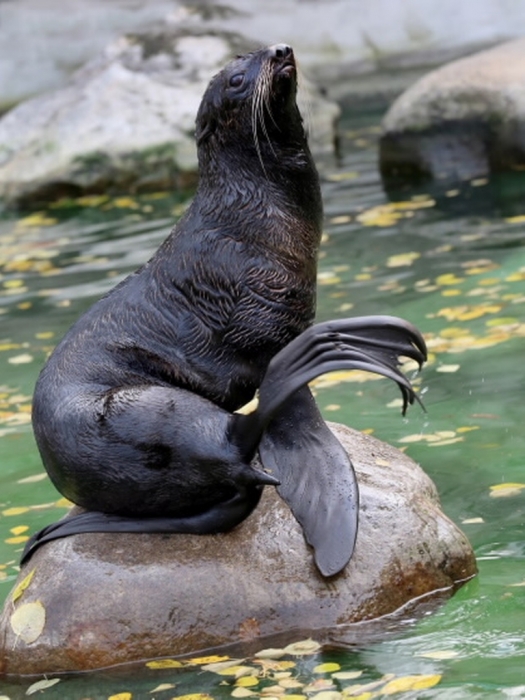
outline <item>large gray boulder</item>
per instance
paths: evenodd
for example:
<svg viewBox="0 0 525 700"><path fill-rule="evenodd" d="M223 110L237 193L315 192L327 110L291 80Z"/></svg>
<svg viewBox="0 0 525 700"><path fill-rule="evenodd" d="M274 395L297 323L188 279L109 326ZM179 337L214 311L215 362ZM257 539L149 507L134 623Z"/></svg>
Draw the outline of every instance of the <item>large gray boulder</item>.
<svg viewBox="0 0 525 700"><path fill-rule="evenodd" d="M493 172L522 169L525 164L525 39L519 39L450 63L428 74L414 84L395 101L383 120L383 132L380 143L380 163L383 176L388 181L419 180L426 179L450 182L485 177Z"/></svg>
<svg viewBox="0 0 525 700"><path fill-rule="evenodd" d="M331 426L352 457L361 489L360 526L354 557L341 574L328 580L319 576L298 524L274 490L266 487L260 506L246 521L228 534L215 536L102 534L84 534L52 542L40 549L22 570L0 618L0 674L37 674L92 669L149 658L184 654L256 637L263 637L295 629L307 630L328 629L340 636L342 626L382 617L421 597L446 589L450 592L476 573L475 558L467 539L441 511L435 486L416 463L395 448L343 426Z"/></svg>
<svg viewBox="0 0 525 700"><path fill-rule="evenodd" d="M157 30L127 35L110 45L103 54L76 73L69 84L65 87L22 103L0 119L0 199L9 205L32 205L66 196L76 196L93 193L133 193L186 187L195 184L197 165L194 131L197 110L210 78L234 55L254 48L253 44L234 32L208 33L177 29L164 24ZM314 152L333 152L339 107L323 98L311 85L309 89L312 143Z"/></svg>

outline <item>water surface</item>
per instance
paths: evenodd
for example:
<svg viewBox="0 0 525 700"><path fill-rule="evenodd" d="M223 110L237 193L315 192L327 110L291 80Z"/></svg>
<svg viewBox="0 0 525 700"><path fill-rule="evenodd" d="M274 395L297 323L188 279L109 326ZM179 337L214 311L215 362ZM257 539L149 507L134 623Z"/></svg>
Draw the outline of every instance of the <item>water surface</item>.
<svg viewBox="0 0 525 700"><path fill-rule="evenodd" d="M351 425L407 450L437 484L445 512L466 531L476 551L480 573L436 612L405 624L398 633L371 644L340 650L324 650L302 657L284 657L297 665L268 671L267 678L244 688L258 695L263 687L287 678L300 679L298 687L286 686L286 694L308 696L381 680L354 697L385 697L397 689L386 684L413 675L434 679L432 688L404 691L407 698L525 698L525 463L524 459L525 203L519 200L523 182L509 177L492 187L483 181L467 183L461 192L450 189L437 199L424 192L401 195L392 205L383 192L376 169L377 118L346 120L343 159L338 165L330 164L323 170L326 226L319 269L318 320L348 315L393 314L409 319L424 332L432 355L417 383L428 413L414 407L402 419L397 388L389 381L358 374L329 376L316 383L317 398L326 418ZM0 452L0 597L5 599L16 577L18 557L28 534L63 515L66 507L44 474L30 430L29 418L31 390L47 353L81 312L123 276L151 256L183 208L185 203L162 193L138 198L87 198L59 205L26 217L5 216L0 223ZM236 679L212 672L144 669L141 673L63 680L43 691L46 698L103 698L129 692L135 697L176 697L190 693L207 693L213 697L230 698ZM5 689L10 698L23 697L26 687ZM354 671L355 679L331 675ZM320 667L324 661L341 666Z"/></svg>

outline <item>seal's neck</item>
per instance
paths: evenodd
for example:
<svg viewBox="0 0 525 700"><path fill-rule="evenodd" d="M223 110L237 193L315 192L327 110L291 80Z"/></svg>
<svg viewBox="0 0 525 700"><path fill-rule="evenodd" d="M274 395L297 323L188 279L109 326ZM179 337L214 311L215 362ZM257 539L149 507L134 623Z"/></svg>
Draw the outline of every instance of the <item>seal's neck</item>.
<svg viewBox="0 0 525 700"><path fill-rule="evenodd" d="M315 228L320 228L322 217L322 204L318 174L305 140L302 144L279 145L274 148L267 141L257 147L251 143L244 149L214 149L200 155L200 177L195 202L203 216L218 219L223 213L230 222L238 210L245 222L250 214L260 220L279 213L304 221Z"/></svg>

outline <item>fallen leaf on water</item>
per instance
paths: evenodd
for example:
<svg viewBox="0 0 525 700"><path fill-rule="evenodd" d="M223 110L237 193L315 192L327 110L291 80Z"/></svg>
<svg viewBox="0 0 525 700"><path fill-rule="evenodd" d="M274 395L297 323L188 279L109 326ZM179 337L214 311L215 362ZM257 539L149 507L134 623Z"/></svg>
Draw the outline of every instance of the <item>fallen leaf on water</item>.
<svg viewBox="0 0 525 700"><path fill-rule="evenodd" d="M175 696L172 700L213 700L212 696L206 693L193 693L179 696Z"/></svg>
<svg viewBox="0 0 525 700"><path fill-rule="evenodd" d="M461 521L463 525L464 524L481 524L485 522L483 518L481 517L475 517L473 518L465 519Z"/></svg>
<svg viewBox="0 0 525 700"><path fill-rule="evenodd" d="M523 489L525 489L525 484L521 483L515 483L512 482L508 483L504 483L490 486L490 496L495 498L500 497L504 497L516 495L520 494Z"/></svg>
<svg viewBox="0 0 525 700"><path fill-rule="evenodd" d="M44 473L40 473L34 475L17 480L17 484L35 483L46 479L48 474Z"/></svg>
<svg viewBox="0 0 525 700"><path fill-rule="evenodd" d="M453 373L457 371L460 367L460 365L458 364L442 364L436 368L437 373L438 372L445 373Z"/></svg>
<svg viewBox="0 0 525 700"><path fill-rule="evenodd" d="M406 253L396 254L389 257L386 262L386 266L390 268L400 267L405 266L410 266L417 259L421 257L420 253L411 251Z"/></svg>
<svg viewBox="0 0 525 700"><path fill-rule="evenodd" d="M33 356L28 353L25 353L20 355L8 358L8 363L11 364L16 365L29 363L33 361Z"/></svg>
<svg viewBox="0 0 525 700"><path fill-rule="evenodd" d="M13 632L27 644L34 642L41 634L45 625L46 615L45 608L39 600L34 602L27 603L20 606L14 611L10 618L10 622Z"/></svg>
<svg viewBox="0 0 525 700"><path fill-rule="evenodd" d="M26 691L26 695L31 695L37 692L45 690L55 685L61 681L58 677L53 679L43 679L32 684Z"/></svg>
<svg viewBox="0 0 525 700"><path fill-rule="evenodd" d="M433 675L420 675L406 676L394 679L388 683L381 689L381 693L386 695L413 690L420 690L432 687L438 684L443 676L436 674Z"/></svg>
<svg viewBox="0 0 525 700"><path fill-rule="evenodd" d="M36 569L34 569L14 588L11 599L13 603L17 601L23 594L28 587L35 573Z"/></svg>
<svg viewBox="0 0 525 700"><path fill-rule="evenodd" d="M226 662L232 665L237 664L241 661L238 659L232 659L226 655L210 655L202 657L194 657L189 659L188 663L192 665L201 665L219 663Z"/></svg>
<svg viewBox="0 0 525 700"><path fill-rule="evenodd" d="M132 693L128 692L123 692L115 694L109 696L107 700L132 700Z"/></svg>
<svg viewBox="0 0 525 700"><path fill-rule="evenodd" d="M153 669L157 669L180 668L185 665L180 661L172 659L160 659L162 660L150 661L145 664L148 668Z"/></svg>
<svg viewBox="0 0 525 700"><path fill-rule="evenodd" d="M165 683L157 686L149 692L150 692L150 694L157 692L161 692L167 690L172 689L176 687L174 684L169 683Z"/></svg>
<svg viewBox="0 0 525 700"><path fill-rule="evenodd" d="M4 540L5 543L10 544L16 545L17 544L21 544L25 542L29 539L29 536L25 535L18 535L20 536L16 536L8 538Z"/></svg>
<svg viewBox="0 0 525 700"><path fill-rule="evenodd" d="M433 659L438 660L444 660L454 658L459 656L459 652L452 650L448 650L438 650L418 653L414 655L418 657Z"/></svg>
<svg viewBox="0 0 525 700"><path fill-rule="evenodd" d="M237 679L236 686L241 687L251 687L255 686L259 684L259 680L256 676L250 675L246 675L248 676L243 676Z"/></svg>
<svg viewBox="0 0 525 700"><path fill-rule="evenodd" d="M2 511L2 515L5 516L14 516L22 514L29 512L30 509L27 507L13 507Z"/></svg>
<svg viewBox="0 0 525 700"><path fill-rule="evenodd" d="M237 687L231 692L231 696L237 698L255 697L258 694L252 691L251 692L248 688L242 687Z"/></svg>
<svg viewBox="0 0 525 700"><path fill-rule="evenodd" d="M320 674L328 673L332 673L340 670L341 668L339 664L334 662L323 663L318 665L313 668L313 673L322 673Z"/></svg>
<svg viewBox="0 0 525 700"><path fill-rule="evenodd" d="M339 680L350 680L358 678L364 673L360 670L358 671L343 671L332 674L332 678Z"/></svg>

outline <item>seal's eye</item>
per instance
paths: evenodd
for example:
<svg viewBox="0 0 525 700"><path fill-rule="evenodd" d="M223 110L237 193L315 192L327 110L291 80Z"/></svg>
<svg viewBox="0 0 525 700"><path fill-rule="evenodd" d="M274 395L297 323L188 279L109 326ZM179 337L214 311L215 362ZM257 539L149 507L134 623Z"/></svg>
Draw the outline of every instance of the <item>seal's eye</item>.
<svg viewBox="0 0 525 700"><path fill-rule="evenodd" d="M235 74L231 77L229 82L230 86L236 88L241 87L244 81L244 77L245 77L243 73L238 73L236 74Z"/></svg>

